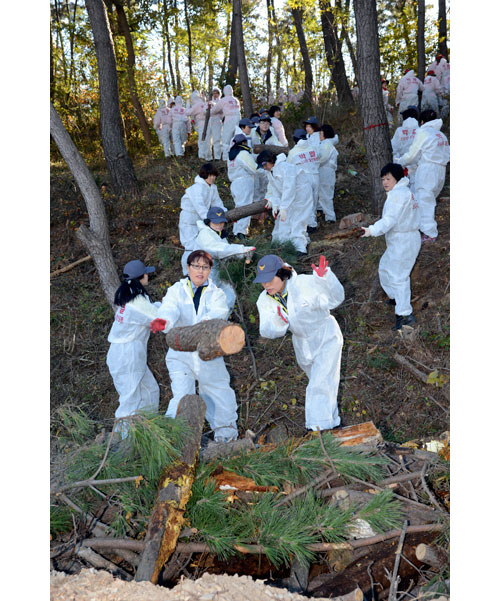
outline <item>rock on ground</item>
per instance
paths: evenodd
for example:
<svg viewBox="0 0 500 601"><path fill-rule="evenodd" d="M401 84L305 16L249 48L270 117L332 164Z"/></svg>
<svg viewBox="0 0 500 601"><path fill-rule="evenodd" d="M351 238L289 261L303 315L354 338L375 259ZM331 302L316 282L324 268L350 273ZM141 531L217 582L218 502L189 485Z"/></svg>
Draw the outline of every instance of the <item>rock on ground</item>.
<svg viewBox="0 0 500 601"><path fill-rule="evenodd" d="M271 587L258 580L254 580L249 576L204 574L197 580L182 579L172 590L145 582L127 582L113 577L110 573L91 568L84 569L77 575L68 575L62 572L52 571L50 578L50 601L217 601L307 601L306 597L286 590ZM325 597L317 601L327 601Z"/></svg>

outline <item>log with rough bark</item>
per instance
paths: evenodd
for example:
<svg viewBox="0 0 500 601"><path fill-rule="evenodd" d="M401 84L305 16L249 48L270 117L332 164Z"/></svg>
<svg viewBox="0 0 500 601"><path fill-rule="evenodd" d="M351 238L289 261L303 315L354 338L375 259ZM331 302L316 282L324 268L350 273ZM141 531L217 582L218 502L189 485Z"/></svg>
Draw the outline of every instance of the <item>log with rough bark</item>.
<svg viewBox="0 0 500 601"><path fill-rule="evenodd" d="M259 154L265 150L269 150L277 155L281 153L288 154L289 150L290 150L288 146L280 146L268 144L256 144L252 149L254 154Z"/></svg>
<svg viewBox="0 0 500 601"><path fill-rule="evenodd" d="M266 207L267 201L265 200L256 202L246 205L242 206L231 209L226 212L226 217L228 220L228 222L233 222L248 216L256 215L262 213L267 210Z"/></svg>
<svg viewBox="0 0 500 601"><path fill-rule="evenodd" d="M243 329L239 325L220 319L213 319L191 326L179 327L171 329L166 335L166 341L169 347L179 351L189 352L198 351L200 358L205 361L211 360L217 357L234 354L240 351L243 347L245 343L245 335Z"/></svg>
<svg viewBox="0 0 500 601"><path fill-rule="evenodd" d="M225 443L212 443L200 452L200 458L204 461L210 461L216 458L227 457L256 449L254 442L255 434L249 430L247 430L245 437L237 439L237 440Z"/></svg>
<svg viewBox="0 0 500 601"><path fill-rule="evenodd" d="M179 458L174 464L164 469L159 483L157 496L149 522L144 547L135 578L138 581L149 581L157 585L159 575L163 567L175 549L183 525L185 509L191 493L191 488L195 478L195 473L200 445L206 407L202 398L196 395L185 395L179 402L176 418L185 420L190 425L190 432L185 437Z"/></svg>
<svg viewBox="0 0 500 601"><path fill-rule="evenodd" d="M431 546L422 543L417 546L416 551L416 556L418 560L432 567L439 569L444 565L445 565L448 559L447 554L443 549Z"/></svg>

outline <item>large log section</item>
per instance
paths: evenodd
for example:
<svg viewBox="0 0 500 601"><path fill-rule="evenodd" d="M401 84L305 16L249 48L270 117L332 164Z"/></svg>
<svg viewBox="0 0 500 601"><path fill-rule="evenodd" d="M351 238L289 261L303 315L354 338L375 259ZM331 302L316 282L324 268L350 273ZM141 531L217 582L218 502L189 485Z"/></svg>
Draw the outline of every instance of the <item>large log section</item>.
<svg viewBox="0 0 500 601"><path fill-rule="evenodd" d="M265 150L269 150L277 155L281 153L288 154L290 150L288 146L280 146L268 144L256 144L252 149L254 154L259 154Z"/></svg>
<svg viewBox="0 0 500 601"><path fill-rule="evenodd" d="M195 469L197 464L206 407L202 398L196 395L185 395L179 402L176 418L184 419L190 427L190 431L186 436L179 458L172 466L165 468L160 479L157 496L149 522L144 547L135 577L135 581L149 581L157 585L159 575L163 567L175 549L184 521L184 512L191 493L191 489L195 476Z"/></svg>
<svg viewBox="0 0 500 601"><path fill-rule="evenodd" d="M267 201L263 199L262 201L254 202L247 205L242 206L231 209L226 212L226 217L228 220L228 222L233 222L248 216L260 214L266 211L266 207Z"/></svg>
<svg viewBox="0 0 500 601"><path fill-rule="evenodd" d="M189 352L198 351L201 359L205 361L211 360L217 357L234 354L240 351L243 347L245 343L245 335L243 329L239 325L220 319L213 319L191 326L187 326L174 328L166 334L166 342L172 349Z"/></svg>

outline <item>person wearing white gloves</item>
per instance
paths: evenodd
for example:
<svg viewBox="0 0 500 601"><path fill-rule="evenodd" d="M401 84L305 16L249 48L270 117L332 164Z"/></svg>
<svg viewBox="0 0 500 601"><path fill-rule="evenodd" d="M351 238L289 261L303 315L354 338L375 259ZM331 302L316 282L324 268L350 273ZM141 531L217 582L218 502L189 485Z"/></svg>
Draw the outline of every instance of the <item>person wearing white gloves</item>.
<svg viewBox="0 0 500 601"><path fill-rule="evenodd" d="M275 134L271 126L271 118L264 111L259 118L259 122L256 128L251 130L251 144L252 148L258 145L269 145L282 146ZM253 201L256 202L262 201L265 197L267 186L267 180L264 173L258 171L258 173L254 180L254 194ZM254 153L254 158L258 155Z"/></svg>
<svg viewBox="0 0 500 601"><path fill-rule="evenodd" d="M170 157L172 153L170 147L170 127L168 123L168 115L170 110L167 106L165 100L161 99L159 102L159 107L154 116L153 121L153 126L158 136L158 138L163 147L164 151L165 157Z"/></svg>
<svg viewBox="0 0 500 601"><path fill-rule="evenodd" d="M296 166L306 195L304 202L311 207L311 212L307 224L306 233L310 233L317 230L317 222L316 217L317 205L314 198L318 198L319 178L319 160L320 156L319 149L311 146L304 129L296 129L293 133L293 140L295 144L288 153L287 162Z"/></svg>
<svg viewBox="0 0 500 601"><path fill-rule="evenodd" d="M333 200L335 191L336 175L338 156L338 152L336 148L339 139L332 126L328 124L323 124L320 128L320 141L321 139L319 154L319 195L318 206L323 213L327 223L336 221L336 217Z"/></svg>
<svg viewBox="0 0 500 601"><path fill-rule="evenodd" d="M339 426L341 421L338 412L337 397L340 378L341 358L343 338L339 325L330 312L344 301L344 288L330 268L324 256L320 257L319 267L312 264L313 274L298 274L277 255L268 255L261 258L257 265L257 275L253 282L260 283L264 289L257 301L260 336L272 339L283 336L289 329L292 333L292 341L298 363L309 379L305 395L305 428L312 430L326 430Z"/></svg>
<svg viewBox="0 0 500 601"><path fill-rule="evenodd" d="M187 135L191 132L191 123L187 114L187 110L183 105L183 99L178 95L175 100L175 106L170 111L168 115L168 125L171 126L172 135L172 139L174 147L175 156L184 156L184 147L187 139Z"/></svg>
<svg viewBox="0 0 500 601"><path fill-rule="evenodd" d="M288 142L285 133L284 127L280 119L281 115L281 109L278 105L274 105L269 108L268 114L271 118L271 126L274 132L274 133L281 145L288 146Z"/></svg>
<svg viewBox="0 0 500 601"><path fill-rule="evenodd" d="M238 134L234 139L234 143L228 154L227 171L228 178L231 182L230 189L236 207L241 207L252 203L254 195L254 181L257 174L257 165L251 153L251 149L247 143L247 138L245 134ZM233 225L233 235L241 240L245 239L248 235L251 218L250 216L238 220Z"/></svg>
<svg viewBox="0 0 500 601"><path fill-rule="evenodd" d="M387 194L382 213L382 218L375 223L366 228L362 228L364 232L362 237L385 235L387 249L380 259L378 272L381 286L389 297L387 304L395 305L396 322L392 329L399 330L404 325L410 325L416 322L410 301L411 296L410 281L410 275L421 247L421 241L419 233L419 218L418 205L409 187L409 180L404 175L404 171L400 164L388 163L381 171L382 184Z"/></svg>
<svg viewBox="0 0 500 601"><path fill-rule="evenodd" d="M404 75L398 84L396 92L396 97L395 102L397 107L399 107L399 115L411 105L418 106L418 93L419 91L423 92L424 87L422 82L416 77L414 71L411 69L407 69Z"/></svg>
<svg viewBox="0 0 500 601"><path fill-rule="evenodd" d="M225 226L228 222L225 212L220 207L211 207L208 212L205 220L196 222L199 232L195 242L195 249L205 250L213 257L213 266L210 273L210 277L214 284L223 290L226 296L227 304L231 311L234 308L236 297L235 291L230 283L221 279L219 275L220 271L220 263L225 259L230 257L239 258L243 258L249 262L256 248L239 244L229 243Z"/></svg>
<svg viewBox="0 0 500 601"><path fill-rule="evenodd" d="M166 356L166 364L171 382L172 397L165 415L175 419L179 402L183 396L196 393L196 381L198 385L198 390L206 405L206 418L214 434L214 442L226 442L237 439L237 409L235 393L230 386L230 377L222 356L205 362L200 358L198 352L181 351L170 347ZM223 291L214 284L209 277L213 261L209 253L197 249L188 256L188 277L182 279L168 289L158 310L158 319L151 322L151 330L168 332L175 327L190 326L212 319L227 319L230 311Z"/></svg>
<svg viewBox="0 0 500 601"><path fill-rule="evenodd" d="M240 104L239 100L233 96L233 87L227 84L223 89L224 96L210 112L214 115L221 114L224 119L222 134L222 159L226 161L227 159L231 140L233 137L235 129L241 119Z"/></svg>
<svg viewBox="0 0 500 601"><path fill-rule="evenodd" d="M439 115L439 97L441 93L441 86L438 78L433 70L429 70L424 80L424 89L421 101L421 110L430 109L434 110Z"/></svg>
<svg viewBox="0 0 500 601"><path fill-rule="evenodd" d="M117 307L113 324L108 337L110 344L106 359L106 363L111 374L115 388L119 395L119 405L115 413L115 418L126 418L135 414L141 410L157 411L159 404L159 386L147 364L147 345L150 334L150 322L156 318L160 304L151 302L145 287L148 283L149 274L155 271L155 267L147 267L139 260L134 260L127 263L123 269L122 282L115 294L114 303ZM125 419L120 419L115 428L116 432L120 434L122 439L128 435L128 425Z"/></svg>
<svg viewBox="0 0 500 601"><path fill-rule="evenodd" d="M302 178L296 166L287 162L285 153L277 155L267 150L265 150L258 155L257 160L258 167L265 170L268 181L266 196L267 201L267 208L272 208L275 223L272 234L272 240L280 242L289 240L294 244L299 256L305 256L307 252L307 246L309 239L307 232L307 222L310 216L312 208L310 194L308 194L309 182Z"/></svg>
<svg viewBox="0 0 500 601"><path fill-rule="evenodd" d="M222 156L222 147L221 143L222 127L222 117L220 113L214 113L214 109L221 100L221 92L218 87L214 87L212 91L211 109L207 132L207 137L209 141L209 153L208 151L209 160L211 160L212 149L213 151L213 156L214 160L220 160Z"/></svg>
<svg viewBox="0 0 500 601"><path fill-rule="evenodd" d="M202 140L206 114L209 104L199 95L197 91L194 91L191 95L191 108L186 110L186 114L193 119L195 125L195 129L198 135L198 158L206 160L211 160L211 157L209 153L209 142L208 135Z"/></svg>
<svg viewBox="0 0 500 601"><path fill-rule="evenodd" d="M434 216L437 195L441 192L445 181L446 166L450 158L449 142L445 134L440 131L443 121L439 119L434 111L428 109L420 114L420 125L413 143L408 151L394 161L404 166L417 165L415 176L415 195L419 206L420 216L420 230L422 234L422 243L434 242L438 234L437 224Z"/></svg>
<svg viewBox="0 0 500 601"><path fill-rule="evenodd" d="M418 122L418 117L419 113L416 106L409 106L402 114L403 124L396 129L391 142L393 153L393 161L397 163L396 157L402 156L411 146L414 140L419 127ZM415 181L416 165L410 165L408 168L408 176L410 188L415 193L414 185Z"/></svg>
<svg viewBox="0 0 500 601"><path fill-rule="evenodd" d="M194 244L198 233L197 221L205 218L209 209L214 206L219 207L226 210L219 195L215 181L219 173L216 167L211 163L205 163L200 167L199 174L195 179L194 184L186 189L184 194L181 199L181 210L179 218L179 233L180 241L185 250L181 260L183 274L187 275L187 257L194 248Z"/></svg>

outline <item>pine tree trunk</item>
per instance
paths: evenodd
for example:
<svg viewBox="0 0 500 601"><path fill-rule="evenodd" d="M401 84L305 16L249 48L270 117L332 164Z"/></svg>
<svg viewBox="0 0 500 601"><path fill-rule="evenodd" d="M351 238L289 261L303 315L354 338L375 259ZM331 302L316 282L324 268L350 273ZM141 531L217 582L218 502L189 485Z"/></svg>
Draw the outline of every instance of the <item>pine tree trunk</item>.
<svg viewBox="0 0 500 601"><path fill-rule="evenodd" d="M167 46L167 55L169 67L170 75L172 89L172 93L175 97L176 80L172 62L171 50L171 46L168 22L168 15L167 4L166 0L163 0L163 23L164 27L165 39Z"/></svg>
<svg viewBox="0 0 500 601"><path fill-rule="evenodd" d="M267 200L262 200L228 210L226 213L226 217L229 223L237 221L245 217L255 215L262 213L267 210L266 209Z"/></svg>
<svg viewBox="0 0 500 601"><path fill-rule="evenodd" d="M50 113L50 133L76 181L84 199L89 217L90 229L82 225L77 232L77 236L82 242L94 260L105 295L110 305L114 310L114 294L120 283L111 250L107 218L105 212L104 205L95 181L64 126L51 102Z"/></svg>
<svg viewBox="0 0 500 601"><path fill-rule="evenodd" d="M184 0L184 10L185 14L186 28L188 36L188 63L189 73L190 89L194 90L195 87L193 77L192 52L192 41L190 21L187 0Z"/></svg>
<svg viewBox="0 0 500 601"><path fill-rule="evenodd" d="M439 38L438 47L439 53L443 54L444 58L449 61L448 49L447 44L447 29L446 6L446 0L439 0L438 9L438 32Z"/></svg>
<svg viewBox="0 0 500 601"><path fill-rule="evenodd" d="M425 60L425 0L418 0L417 25L417 53L418 71L417 76L422 82L425 78L426 61Z"/></svg>
<svg viewBox="0 0 500 601"><path fill-rule="evenodd" d="M138 95L135 77L135 54L132 37L130 31L127 18L121 0L111 0L116 7L117 13L118 26L120 33L124 35L127 52L127 73L129 85L129 90L136 115L148 149L151 147L152 140L148 122L145 115Z"/></svg>
<svg viewBox="0 0 500 601"><path fill-rule="evenodd" d="M135 577L135 581L149 581L156 585L161 570L175 549L184 521L184 512L191 493L200 446L206 408L205 404L202 398L196 395L186 395L180 401L175 419L182 419L190 426L190 432L185 436L179 459L170 467L165 468L160 479L157 496L148 525L144 548Z"/></svg>
<svg viewBox="0 0 500 601"><path fill-rule="evenodd" d="M243 347L245 343L245 337L243 329L239 325L220 319L213 319L191 326L177 327L170 330L166 335L166 341L168 346L178 351L192 352L198 351L200 359L207 361L220 356L224 356L234 354L240 351Z"/></svg>
<svg viewBox="0 0 500 601"><path fill-rule="evenodd" d="M119 101L116 61L109 23L103 0L85 0L94 38L98 65L100 100L100 124L103 148L106 162L113 188L119 193L135 193L137 189L137 181L133 166L124 143Z"/></svg>
<svg viewBox="0 0 500 601"><path fill-rule="evenodd" d="M178 39L179 25L178 21L177 0L173 0L174 12L174 30L175 34L174 43L175 67L177 86L177 94L180 95L183 90L183 83L180 75L179 60L179 46Z"/></svg>
<svg viewBox="0 0 500 601"><path fill-rule="evenodd" d="M392 160L392 151L386 114L381 89L380 63L376 0L354 0L354 7L356 22L360 100L364 138L367 159L372 181L372 188L371 209L373 214L380 215L386 196L381 184L380 172L382 167Z"/></svg>
<svg viewBox="0 0 500 601"><path fill-rule="evenodd" d="M291 10L296 30L303 62L303 65L305 77L305 84L304 97L307 102L312 103L312 94L313 76L306 39L303 27L303 16L304 10L299 8L293 8Z"/></svg>
<svg viewBox="0 0 500 601"><path fill-rule="evenodd" d="M237 56L239 76L241 90L245 115L249 116L253 113L252 106L252 102L245 53L242 24L242 13L241 0L233 0L233 20L235 23L235 40Z"/></svg>
<svg viewBox="0 0 500 601"><path fill-rule="evenodd" d="M236 42L236 23L234 17L234 6L233 9L231 24L231 34L229 52L229 56L226 76L225 81L226 85L231 85L234 89L238 67L238 58Z"/></svg>
<svg viewBox="0 0 500 601"><path fill-rule="evenodd" d="M266 98L269 99L271 92L271 74L273 54L272 50L273 36L273 30L271 10L271 0L266 0L267 9L268 31L268 48L265 79L266 87Z"/></svg>

